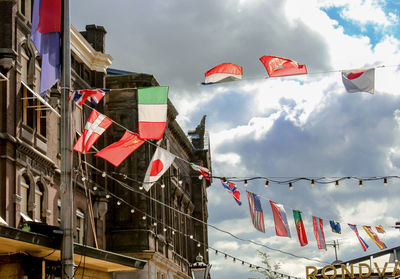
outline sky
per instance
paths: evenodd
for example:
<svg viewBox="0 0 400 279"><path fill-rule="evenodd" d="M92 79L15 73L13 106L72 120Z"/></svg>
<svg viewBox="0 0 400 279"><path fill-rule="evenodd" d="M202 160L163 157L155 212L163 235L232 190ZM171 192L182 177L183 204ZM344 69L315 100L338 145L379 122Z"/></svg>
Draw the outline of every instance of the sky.
<svg viewBox="0 0 400 279"><path fill-rule="evenodd" d="M107 29L106 50L114 59L111 68L153 74L160 84L170 86L169 96L179 112L178 120L184 131L195 128L203 115L207 115L206 126L210 134L213 174L217 176L236 177L266 177L280 181L295 177L374 177L397 175L400 167L400 46L400 1L368 0L228 0L206 0L200 1L166 0L143 1L129 0L87 0L71 2L71 23L81 31L88 24L102 25ZM322 266L335 260L333 248L318 250L312 227L312 216L323 218L326 241L339 240L339 260L347 260L380 251L362 229L361 225L383 225L388 232L380 237L388 247L399 246L400 231L388 228L399 220L399 195L400 179L389 179L387 188L382 181L364 181L361 189L357 179L341 181L337 189L334 184L317 184L312 188L309 182L295 182L291 191L287 184L270 183L268 188L264 187L265 180L251 180L246 189L241 181L236 184L241 193L242 206L238 206L216 179L208 191L209 223L243 238L299 256L294 257L243 241L209 228L209 244L216 249L257 265L262 265L257 250L269 253L272 263L280 263L280 272L304 278L306 265ZM375 94L363 93L346 93L341 80L340 70L382 66L375 69ZM289 58L307 66L309 75L275 78L269 78L259 59L263 54ZM212 278L263 278L239 263L210 252ZM206 86L201 86L206 71L225 61L243 66L244 76L242 81ZM249 214L246 190L260 194L266 225L266 234L260 233L253 228ZM292 238L276 237L269 200L282 204L286 210ZM309 244L300 248L292 215L293 208L301 211ZM367 252L363 251L355 235L346 223L357 224L360 234L369 245ZM332 233L327 223L331 218L340 222L343 230L341 235Z"/></svg>

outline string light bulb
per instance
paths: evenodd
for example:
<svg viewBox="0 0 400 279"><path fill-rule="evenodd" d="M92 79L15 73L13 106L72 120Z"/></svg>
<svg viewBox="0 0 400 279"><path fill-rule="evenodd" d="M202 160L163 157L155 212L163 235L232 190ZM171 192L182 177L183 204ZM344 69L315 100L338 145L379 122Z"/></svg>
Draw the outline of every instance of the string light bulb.
<svg viewBox="0 0 400 279"><path fill-rule="evenodd" d="M130 212L133 213L136 211L133 209L131 209Z"/></svg>
<svg viewBox="0 0 400 279"><path fill-rule="evenodd" d="M157 222L154 222L153 225L156 226L157 226Z"/></svg>
<svg viewBox="0 0 400 279"><path fill-rule="evenodd" d="M387 187L388 183L387 179L385 176L384 181L383 183L385 187L386 185Z"/></svg>
<svg viewBox="0 0 400 279"><path fill-rule="evenodd" d="M102 175L102 177L106 177L106 172L103 172Z"/></svg>
<svg viewBox="0 0 400 279"><path fill-rule="evenodd" d="M84 176L83 175L81 179L84 183L86 181L86 177Z"/></svg>
<svg viewBox="0 0 400 279"><path fill-rule="evenodd" d="M161 188L165 188L165 184L164 181L161 185Z"/></svg>
<svg viewBox="0 0 400 279"><path fill-rule="evenodd" d="M106 198L109 199L110 197L110 195L108 194L106 194Z"/></svg>
<svg viewBox="0 0 400 279"><path fill-rule="evenodd" d="M197 247L201 247L201 244L199 243L198 242Z"/></svg>
<svg viewBox="0 0 400 279"><path fill-rule="evenodd" d="M193 239L193 235L188 236L191 238L189 239Z"/></svg>
<svg viewBox="0 0 400 279"><path fill-rule="evenodd" d="M218 255L218 250L215 250L215 255Z"/></svg>
<svg viewBox="0 0 400 279"><path fill-rule="evenodd" d="M163 231L166 232L167 230L167 228L163 228Z"/></svg>
<svg viewBox="0 0 400 279"><path fill-rule="evenodd" d="M127 179L127 175L125 173L123 176L124 181L125 180Z"/></svg>
<svg viewBox="0 0 400 279"><path fill-rule="evenodd" d="M363 186L363 181L361 180L359 180L359 187L362 188Z"/></svg>
<svg viewBox="0 0 400 279"><path fill-rule="evenodd" d="M227 258L227 254L225 254L224 257L225 261Z"/></svg>
<svg viewBox="0 0 400 279"><path fill-rule="evenodd" d="M203 179L203 175L200 174L198 177L199 180L202 180Z"/></svg>
<svg viewBox="0 0 400 279"><path fill-rule="evenodd" d="M248 182L246 178L244 181L244 187L247 187L248 186Z"/></svg>
<svg viewBox="0 0 400 279"><path fill-rule="evenodd" d="M339 181L337 179L335 183L336 188L340 187L339 186Z"/></svg>
<svg viewBox="0 0 400 279"><path fill-rule="evenodd" d="M237 262L236 261L236 258L233 258L233 263Z"/></svg>
<svg viewBox="0 0 400 279"><path fill-rule="evenodd" d="M141 186L143 185L139 186L139 190L143 190L143 186Z"/></svg>
<svg viewBox="0 0 400 279"><path fill-rule="evenodd" d="M118 200L117 203L117 205L121 205L121 201Z"/></svg>
<svg viewBox="0 0 400 279"><path fill-rule="evenodd" d="M179 185L182 185L184 183L182 182L184 181L180 180L178 181Z"/></svg>
<svg viewBox="0 0 400 279"><path fill-rule="evenodd" d="M242 264L243 267L244 265L244 261L243 260L241 264Z"/></svg>
<svg viewBox="0 0 400 279"><path fill-rule="evenodd" d="M147 218L145 214L142 218L143 220L147 220L145 219Z"/></svg>
<svg viewBox="0 0 400 279"><path fill-rule="evenodd" d="M97 186L94 186L93 189L95 192L97 190Z"/></svg>
<svg viewBox="0 0 400 279"><path fill-rule="evenodd" d="M267 179L265 183L265 188L268 188L269 184L269 180Z"/></svg>
<svg viewBox="0 0 400 279"><path fill-rule="evenodd" d="M289 190L293 190L293 186L291 182L289 184Z"/></svg>
<svg viewBox="0 0 400 279"><path fill-rule="evenodd" d="M311 187L313 188L315 185L315 180L313 179L311 179Z"/></svg>
<svg viewBox="0 0 400 279"><path fill-rule="evenodd" d="M175 233L174 229L173 231L172 229L172 235L176 234Z"/></svg>

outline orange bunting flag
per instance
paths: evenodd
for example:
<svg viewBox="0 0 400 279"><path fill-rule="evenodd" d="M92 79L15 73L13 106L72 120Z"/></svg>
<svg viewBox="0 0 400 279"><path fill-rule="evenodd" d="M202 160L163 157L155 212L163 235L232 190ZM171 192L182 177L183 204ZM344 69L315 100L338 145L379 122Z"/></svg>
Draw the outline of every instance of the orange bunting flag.
<svg viewBox="0 0 400 279"><path fill-rule="evenodd" d="M301 65L299 64L295 61L280 57L272 56L264 56L258 59L264 64L264 65L270 77L276 77L285 76L298 75L307 74L307 70L306 65Z"/></svg>
<svg viewBox="0 0 400 279"><path fill-rule="evenodd" d="M385 233L385 231L382 225L378 225L377 227L376 225L376 229L378 233Z"/></svg>
<svg viewBox="0 0 400 279"><path fill-rule="evenodd" d="M387 248L385 244L381 241L375 232L373 232L370 226L363 226L364 229L369 236L381 250Z"/></svg>
<svg viewBox="0 0 400 279"><path fill-rule="evenodd" d="M106 160L115 166L119 166L130 154L142 145L145 141L138 136L137 134L126 131L125 133L119 141L114 143L110 145L98 152L95 156L100 157Z"/></svg>

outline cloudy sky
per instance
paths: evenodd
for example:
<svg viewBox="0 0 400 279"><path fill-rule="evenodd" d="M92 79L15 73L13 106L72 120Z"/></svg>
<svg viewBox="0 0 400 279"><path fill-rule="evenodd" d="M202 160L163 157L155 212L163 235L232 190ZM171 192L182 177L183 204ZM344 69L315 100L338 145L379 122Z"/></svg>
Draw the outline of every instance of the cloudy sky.
<svg viewBox="0 0 400 279"><path fill-rule="evenodd" d="M130 0L87 0L71 2L72 24L80 30L87 24L103 25L107 31L107 52L113 56L113 68L153 74L161 85L169 85L171 99L179 111L179 122L185 131L195 127L203 115L207 115L207 127L211 136L213 171L218 176L254 177L261 176L283 180L293 177L341 177L346 176L365 177L398 175L400 164L400 50L399 1L369 0L224 0L181 1L175 0L134 1ZM383 225L388 231L382 238L389 248L399 245L400 232L388 227L398 221L400 179L389 179L389 185L385 188L382 181L364 181L364 187L359 188L357 180L341 181L340 186L316 184L312 189L309 182L296 182L291 192L286 184L272 184L266 189L262 180L249 181L248 189L261 195L266 225L266 234L258 232L252 227L243 183L236 183L242 194L243 205L239 207L216 180L208 190L209 204L209 223L247 239L300 256L294 257L236 239L210 228L209 233L210 246L258 265L257 249L270 254L273 263L281 263L281 273L304 277L306 265L322 266L335 260L333 248L318 250L312 227L312 215L324 218L326 241L340 240L339 259L345 260L379 251L377 247L359 226L359 231L370 247L365 254L347 223L362 225ZM266 79L266 71L258 59L264 55L273 55L289 58L307 65L309 75ZM375 70L375 94L345 92L339 70L372 67L386 65ZM223 62L229 62L244 66L244 81L200 87L207 70ZM261 278L238 263L211 252L212 278ZM284 205L293 238L276 237L269 199ZM301 249L298 242L292 214L294 208L302 211L309 244ZM342 235L331 233L327 223L330 218L342 223ZM307 260L302 257L320 260L325 263Z"/></svg>

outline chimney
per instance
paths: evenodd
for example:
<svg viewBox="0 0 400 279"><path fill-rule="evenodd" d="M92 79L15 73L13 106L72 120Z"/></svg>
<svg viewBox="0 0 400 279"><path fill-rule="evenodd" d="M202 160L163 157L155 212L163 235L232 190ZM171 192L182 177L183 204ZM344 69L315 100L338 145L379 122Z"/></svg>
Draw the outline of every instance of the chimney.
<svg viewBox="0 0 400 279"><path fill-rule="evenodd" d="M91 25L86 25L86 31L84 31L80 32L96 51L99 51L103 53L105 52L105 34L107 33L104 27L102 26L98 26L93 24Z"/></svg>

